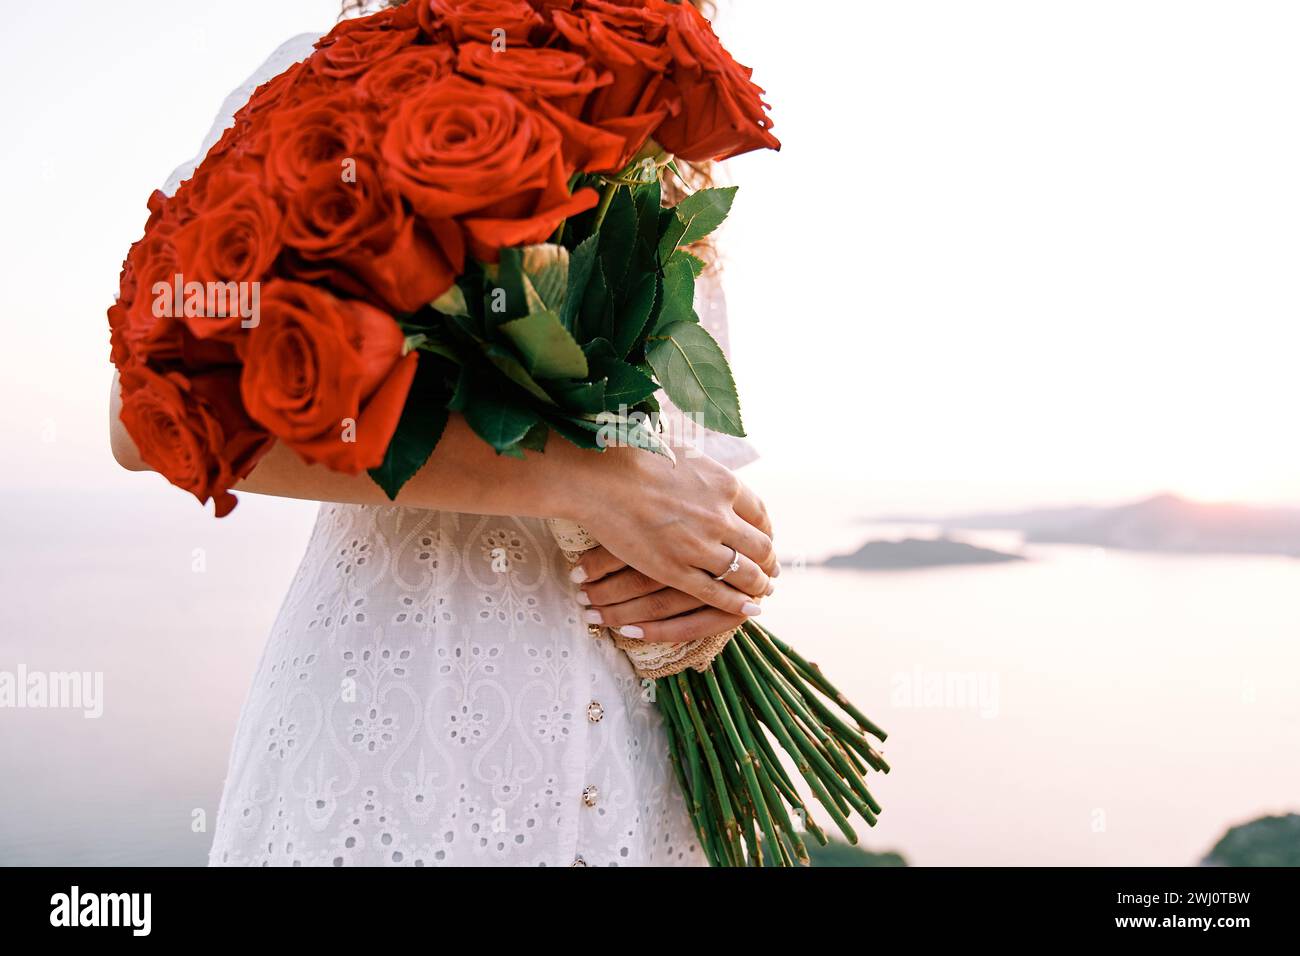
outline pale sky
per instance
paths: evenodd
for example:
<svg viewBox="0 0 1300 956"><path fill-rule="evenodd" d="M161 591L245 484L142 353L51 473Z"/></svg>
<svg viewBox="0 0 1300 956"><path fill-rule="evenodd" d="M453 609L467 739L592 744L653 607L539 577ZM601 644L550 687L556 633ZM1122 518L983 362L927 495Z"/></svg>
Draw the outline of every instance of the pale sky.
<svg viewBox="0 0 1300 956"><path fill-rule="evenodd" d="M1300 125L1300 7L1283 2L908 2L724 0L718 32L767 89L784 151L740 158L729 173L742 188L725 238L734 356L747 425L765 456L754 472L772 482L870 483L874 488L966 487L1001 505L1010 497L1115 497L1167 488L1202 497L1300 502L1300 448L1293 426L1300 403ZM105 444L104 401L110 376L105 316L125 248L142 230L148 193L197 148L223 98L285 38L332 23L332 0L137 0L82 3L8 5L0 41L0 74L5 90L0 162L7 174L0 251L8 342L0 354L0 424L7 456L0 488L101 488L130 479L114 472Z"/></svg>

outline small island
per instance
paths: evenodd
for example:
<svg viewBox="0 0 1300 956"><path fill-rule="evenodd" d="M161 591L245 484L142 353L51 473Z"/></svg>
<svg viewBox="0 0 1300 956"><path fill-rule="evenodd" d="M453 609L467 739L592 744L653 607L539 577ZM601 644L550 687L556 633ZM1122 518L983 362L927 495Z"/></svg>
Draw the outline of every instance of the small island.
<svg viewBox="0 0 1300 956"><path fill-rule="evenodd" d="M833 556L822 563L823 567L869 570L895 570L950 566L997 564L1027 560L1021 555L1001 552L942 537L933 539L908 538L895 541L879 540L867 542L853 554Z"/></svg>

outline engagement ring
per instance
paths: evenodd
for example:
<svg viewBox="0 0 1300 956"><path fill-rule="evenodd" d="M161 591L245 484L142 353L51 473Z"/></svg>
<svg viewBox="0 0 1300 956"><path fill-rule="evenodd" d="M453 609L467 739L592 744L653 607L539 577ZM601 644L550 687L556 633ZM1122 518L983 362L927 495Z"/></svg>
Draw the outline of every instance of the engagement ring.
<svg viewBox="0 0 1300 956"><path fill-rule="evenodd" d="M733 547L733 553L731 562L723 573L714 577L714 581L724 581L727 576L740 570L739 554L738 549Z"/></svg>

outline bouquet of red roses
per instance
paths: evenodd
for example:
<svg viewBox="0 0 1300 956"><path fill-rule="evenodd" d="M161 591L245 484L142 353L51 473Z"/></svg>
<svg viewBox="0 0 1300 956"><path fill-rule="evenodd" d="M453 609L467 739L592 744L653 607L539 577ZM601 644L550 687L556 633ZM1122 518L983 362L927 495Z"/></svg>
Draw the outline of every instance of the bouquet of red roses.
<svg viewBox="0 0 1300 956"><path fill-rule="evenodd" d="M678 175L677 160L703 163L778 144L749 70L733 61L694 6L669 0L414 0L337 26L307 59L259 88L189 180L170 198L155 192L143 238L130 248L110 318L112 360L120 371L123 422L147 464L225 516L236 504L230 490L278 440L309 462L353 475L366 470L391 498L429 458L452 411L502 455L544 450L551 433L596 452L609 435L666 454L653 425L659 389L708 428L742 436L738 399L725 357L693 313L694 285L704 263L688 250L724 221L736 191L707 188L665 207L661 181ZM716 864L807 859L785 803L822 839L762 729L767 726L850 840L849 809L872 821L879 808L862 783L866 768L888 769L863 735L883 736L807 663L761 628L749 623L738 633L650 652L625 646L639 673L656 681L681 782L707 853ZM576 527L556 531L570 552L591 544ZM822 699L827 695L857 723L856 731Z"/></svg>

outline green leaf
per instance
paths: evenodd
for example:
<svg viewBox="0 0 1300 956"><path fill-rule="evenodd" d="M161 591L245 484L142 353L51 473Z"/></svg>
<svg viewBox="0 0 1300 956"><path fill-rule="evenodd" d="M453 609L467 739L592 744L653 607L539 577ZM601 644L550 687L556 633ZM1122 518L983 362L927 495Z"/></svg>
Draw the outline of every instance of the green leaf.
<svg viewBox="0 0 1300 956"><path fill-rule="evenodd" d="M584 341L596 338L612 339L612 305L608 287L601 262L597 261L594 265L581 306L581 317L579 322L577 336Z"/></svg>
<svg viewBox="0 0 1300 956"><path fill-rule="evenodd" d="M549 434L549 428L545 422L537 422L517 444L520 448L537 452L544 452Z"/></svg>
<svg viewBox="0 0 1300 956"><path fill-rule="evenodd" d="M441 313L454 316L465 316L469 314L466 299L463 291L457 284L453 284L448 290L432 302L432 308Z"/></svg>
<svg viewBox="0 0 1300 956"><path fill-rule="evenodd" d="M581 448L591 450L603 450L598 440L599 427L596 422L572 416L554 415L547 417L546 421L555 431L573 444Z"/></svg>
<svg viewBox="0 0 1300 956"><path fill-rule="evenodd" d="M688 260L675 258L664 267L663 288L663 296L654 334L658 334L659 330L681 321L699 322L698 316L694 310L695 288L695 276L692 265Z"/></svg>
<svg viewBox="0 0 1300 956"><path fill-rule="evenodd" d="M698 416L701 424L710 429L738 437L744 437L737 393L732 375L723 352L707 331L697 323L682 320L653 335L647 347L647 357L665 391L679 409Z"/></svg>
<svg viewBox="0 0 1300 956"><path fill-rule="evenodd" d="M522 248L523 289L530 312L549 310L558 314L564 308L568 278L570 257L567 249L560 245L552 244L541 244Z"/></svg>
<svg viewBox="0 0 1300 956"><path fill-rule="evenodd" d="M544 379L563 378L587 378L588 366L582 349L553 312L543 311L507 322L500 329L513 343L524 358L527 371L535 377Z"/></svg>
<svg viewBox="0 0 1300 956"><path fill-rule="evenodd" d="M630 409L654 394L659 385L636 367L618 359L615 359L601 371L606 377L605 399L607 408L613 410L624 404Z"/></svg>
<svg viewBox="0 0 1300 956"><path fill-rule="evenodd" d="M592 235L577 246L570 255L566 295L560 318L566 329L573 331L575 327L575 321L582 305L597 256L599 240L598 235Z"/></svg>
<svg viewBox="0 0 1300 956"><path fill-rule="evenodd" d="M637 188L634 193L637 217L637 237L635 251L636 268L648 271L656 269L658 264L656 257L660 230L660 214L662 210L662 191L657 178L653 183Z"/></svg>
<svg viewBox="0 0 1300 956"><path fill-rule="evenodd" d="M701 258L686 250L679 250L677 254L673 257L674 261L681 260L685 261L690 265L693 275L697 278L701 275L707 266L707 263Z"/></svg>
<svg viewBox="0 0 1300 956"><path fill-rule="evenodd" d="M658 276L653 272L645 272L630 292L622 306L616 313L612 332L615 351L621 357L627 356L643 339L656 303L657 288L659 283Z"/></svg>
<svg viewBox="0 0 1300 956"><path fill-rule="evenodd" d="M554 401L547 392L528 372L514 355L505 349L494 345L483 343L482 348L484 356L500 371L516 384L523 388L535 397L549 404L554 404Z"/></svg>
<svg viewBox="0 0 1300 956"><path fill-rule="evenodd" d="M502 248L499 263L485 266L485 274L488 280L484 292L484 316L490 327L496 327L513 318L528 314L529 310L523 270L522 251L517 248Z"/></svg>
<svg viewBox="0 0 1300 956"><path fill-rule="evenodd" d="M643 367L631 364L616 355L612 346L605 339L596 339L584 346L592 376L606 380L606 408L612 411L618 409L620 405L626 405L630 409L653 395L660 388L651 376L652 370L647 366Z"/></svg>
<svg viewBox="0 0 1300 956"><path fill-rule="evenodd" d="M706 237L725 221L729 213L737 191L737 186L702 189L687 197L675 207L676 216L686 224L686 230L680 241L679 245L689 245Z"/></svg>
<svg viewBox="0 0 1300 956"><path fill-rule="evenodd" d="M602 448L619 447L628 447L655 452L664 456L675 462L675 456L669 449L656 429L656 424L643 414L634 415L630 413L606 411L596 416L597 431L596 436L597 445Z"/></svg>
<svg viewBox="0 0 1300 956"><path fill-rule="evenodd" d="M462 351L457 342L447 333L447 329L443 325L427 327L420 335L420 341L413 346L421 351L434 354L458 364L462 364L464 360Z"/></svg>
<svg viewBox="0 0 1300 956"><path fill-rule="evenodd" d="M625 285L630 269L638 233L638 220L636 207L629 189L621 186L616 188L607 213L598 233L600 238L599 254L605 278L612 293L619 294Z"/></svg>
<svg viewBox="0 0 1300 956"><path fill-rule="evenodd" d="M382 463L367 473L391 501L395 500L401 488L424 466L441 438L448 420L447 393L434 362L421 357L417 364L417 371L404 408Z"/></svg>
<svg viewBox="0 0 1300 956"><path fill-rule="evenodd" d="M734 199L737 187L726 187L702 189L683 199L674 209L675 221L670 222L660 241L659 250L660 261L666 263L679 247L689 245L709 235L726 219Z"/></svg>
<svg viewBox="0 0 1300 956"><path fill-rule="evenodd" d="M676 463L675 454L669 449L660 436L653 431L647 424L639 422L630 422L627 427L628 442L630 446L659 454Z"/></svg>
<svg viewBox="0 0 1300 956"><path fill-rule="evenodd" d="M483 374L483 368L462 367L456 390L448 407L455 411L460 411L473 431L501 454L522 440L541 419L535 411L512 401L510 395L494 387Z"/></svg>
<svg viewBox="0 0 1300 956"><path fill-rule="evenodd" d="M602 380L592 382L554 383L554 389L558 403L569 411L581 414L596 414L606 409L606 381Z"/></svg>

